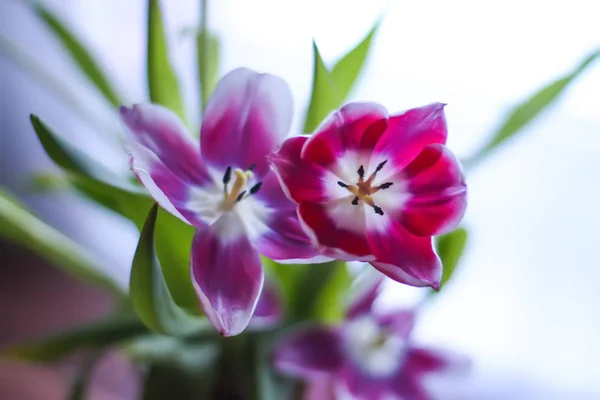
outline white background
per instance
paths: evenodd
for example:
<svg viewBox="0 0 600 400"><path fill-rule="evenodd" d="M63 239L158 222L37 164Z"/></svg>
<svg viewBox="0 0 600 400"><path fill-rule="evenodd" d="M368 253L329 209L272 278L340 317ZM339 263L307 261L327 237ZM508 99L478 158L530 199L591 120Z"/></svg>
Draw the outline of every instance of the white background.
<svg viewBox="0 0 600 400"><path fill-rule="evenodd" d="M455 280L425 312L416 331L419 341L446 346L469 354L475 361L475 374L468 387L456 399L600 399L600 298L599 237L600 156L600 60L587 71L555 106L520 135L468 173L470 205L464 222L470 231L467 253ZM366 33L379 16L385 15L366 72L352 99L378 101L394 112L435 101L448 102L449 146L462 157L468 156L491 134L511 105L574 67L584 56L600 46L596 5L592 0L550 1L386 1L330 0L324 1L212 0L209 19L222 41L221 74L240 65L279 75L290 83L296 104L295 130L299 128L311 87L312 41L315 37L325 60L331 63ZM1 84L0 181L54 224L106 259L111 273L125 285L135 239L132 227L68 195L43 195L32 193L25 176L52 167L37 144L26 117L33 111L111 167L123 171L127 166L115 140L112 144L5 58L0 57ZM145 100L145 1L95 0L91 1L55 0L47 2L84 37L132 102ZM84 106L105 117L116 133L120 128L106 105L85 86L84 79L19 0L0 1L0 33L13 39L83 95ZM190 115L197 115L194 45L192 37L180 34L183 28L195 26L200 16L196 1L163 1L175 64L182 80ZM415 297L415 291L393 284L386 296L388 306Z"/></svg>

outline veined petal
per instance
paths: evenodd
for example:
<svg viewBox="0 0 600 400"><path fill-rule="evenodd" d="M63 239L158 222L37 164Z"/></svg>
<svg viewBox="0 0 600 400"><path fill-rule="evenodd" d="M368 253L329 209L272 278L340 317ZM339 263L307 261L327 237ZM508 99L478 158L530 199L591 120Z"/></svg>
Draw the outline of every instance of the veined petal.
<svg viewBox="0 0 600 400"><path fill-rule="evenodd" d="M288 198L298 203L304 201L320 202L329 199L326 189L327 181L323 178L328 174L326 170L317 164L303 160L300 156L302 149L308 138L307 136L297 136L285 140L279 150L275 153L269 156L269 162L279 180L284 192Z"/></svg>
<svg viewBox="0 0 600 400"><path fill-rule="evenodd" d="M188 201L190 193L193 187L161 162L157 155L138 143L131 142L129 146L131 169L153 198L158 204L170 213L185 222L197 226L203 226L204 222L192 211L188 209Z"/></svg>
<svg viewBox="0 0 600 400"><path fill-rule="evenodd" d="M266 280L264 284L263 289L259 298L253 315L248 326L254 329L264 329L276 325L282 319L283 313L280 296L273 283Z"/></svg>
<svg viewBox="0 0 600 400"><path fill-rule="evenodd" d="M167 211L186 222L200 227L204 223L196 217L194 213L187 209L187 202L190 188L194 187L201 188L211 183L212 180L200 158L200 154L196 143L188 136L182 123L174 113L161 106L150 104L140 104L129 108L120 106L120 113L127 137L127 143L131 167L133 171L155 200Z"/></svg>
<svg viewBox="0 0 600 400"><path fill-rule="evenodd" d="M425 147L421 152L404 170L402 174L407 181L407 190L411 195L403 205L400 218L404 226L414 234L420 236L427 236L444 234L454 229L463 217L466 207L466 185L462 171L458 162L455 157L444 145L434 144Z"/></svg>
<svg viewBox="0 0 600 400"><path fill-rule="evenodd" d="M387 215L378 215L374 213L367 213L367 238L369 246L376 258L376 262L371 262L373 266L394 280L414 286L429 286L437 288L441 277L442 268L441 263L434 251L431 237L420 237L412 234L403 225Z"/></svg>
<svg viewBox="0 0 600 400"><path fill-rule="evenodd" d="M257 229L262 233L253 239L253 244L263 255L280 262L284 261L288 263L307 262L324 262L330 259L320 256L317 246L314 245L300 224L296 210L296 205L286 197L274 173L270 170L263 179L260 191L254 195L272 211L258 216L251 221L261 225L261 229Z"/></svg>
<svg viewBox="0 0 600 400"><path fill-rule="evenodd" d="M136 143L155 155L158 162L168 169L183 182L193 185L200 186L213 182L205 166L202 162L197 144L186 131L185 126L176 114L164 107L152 104L137 104L130 108L121 106L119 110L129 144Z"/></svg>
<svg viewBox="0 0 600 400"><path fill-rule="evenodd" d="M262 289L264 277L259 255L251 245L241 222L235 213L224 213L213 225L198 229L193 241L191 261L193 281L200 301L207 316L219 332L225 336L232 336L241 333L247 326L252 316Z"/></svg>
<svg viewBox="0 0 600 400"><path fill-rule="evenodd" d="M293 333L281 341L276 346L274 356L274 363L276 368L285 373L296 376L308 378L319 377L325 374L336 373L342 366L344 362L344 358L340 334L337 328L321 326L316 326L301 329Z"/></svg>
<svg viewBox="0 0 600 400"><path fill-rule="evenodd" d="M298 215L303 228L311 239L326 255L346 261L372 261L373 257L365 236L365 216L362 203L354 207L351 203L351 198L344 198L326 203L301 202L298 206Z"/></svg>
<svg viewBox="0 0 600 400"><path fill-rule="evenodd" d="M315 134L308 139L302 151L301 157L306 160L320 165L326 168L334 168L338 160L344 153L348 152L369 154L374 148L377 142L386 129L388 115L385 108L375 103L349 103L329 116L321 125Z"/></svg>
<svg viewBox="0 0 600 400"><path fill-rule="evenodd" d="M305 232L299 222L297 213L295 209L289 210L278 210L269 216L269 220L264 222L267 229L263 231L262 235L254 239L253 243L260 253L270 258L279 262L292 263L312 263L325 262L330 260L330 258L320 254L318 247L314 245Z"/></svg>
<svg viewBox="0 0 600 400"><path fill-rule="evenodd" d="M374 153L380 155L371 159L370 171L376 164L384 160L390 160L398 171L410 163L421 151L427 145L436 143L445 144L447 137L447 128L443 109L445 105L441 103L434 103L426 106L409 110L401 114L389 118L387 129L375 146Z"/></svg>
<svg viewBox="0 0 600 400"><path fill-rule="evenodd" d="M255 170L259 175L264 174L268 168L266 156L275 150L287 134L292 121L292 96L286 83L278 77L268 74L260 74L245 68L238 68L225 75L218 84L208 102L201 128L201 153L210 163L224 170L227 166L236 166L244 169L256 165Z"/></svg>

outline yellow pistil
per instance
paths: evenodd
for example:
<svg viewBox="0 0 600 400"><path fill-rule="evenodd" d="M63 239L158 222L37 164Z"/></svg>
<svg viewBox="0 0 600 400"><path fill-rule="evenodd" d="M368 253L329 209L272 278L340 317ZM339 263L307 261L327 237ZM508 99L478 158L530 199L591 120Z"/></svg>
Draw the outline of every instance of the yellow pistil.
<svg viewBox="0 0 600 400"><path fill-rule="evenodd" d="M388 340L391 337L391 333L386 331L381 331L372 343L373 347L376 348L381 348Z"/></svg>
<svg viewBox="0 0 600 400"><path fill-rule="evenodd" d="M250 171L244 171L238 168L236 168L233 172L235 179L230 191L227 188L226 184L224 192L224 198L220 206L223 211L231 210L240 199L239 197L243 195L244 190L249 180L253 178L253 173Z"/></svg>

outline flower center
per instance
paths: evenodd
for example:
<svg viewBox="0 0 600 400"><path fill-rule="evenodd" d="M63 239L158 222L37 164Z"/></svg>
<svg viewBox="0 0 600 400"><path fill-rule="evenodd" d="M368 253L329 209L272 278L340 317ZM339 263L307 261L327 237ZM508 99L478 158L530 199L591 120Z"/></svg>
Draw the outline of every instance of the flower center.
<svg viewBox="0 0 600 400"><path fill-rule="evenodd" d="M365 180L365 173L363 165L358 168L357 173L359 178L355 185L350 185L341 181L337 181L338 185L346 189L355 196L352 201L352 205L358 205L360 200L361 201L373 208L376 214L383 215L384 213L380 207L376 205L372 197L373 194L380 190L388 189L389 187L393 185L393 182L388 182L378 185L373 184L378 172L382 169L387 162L386 160L378 164L374 172Z"/></svg>
<svg viewBox="0 0 600 400"><path fill-rule="evenodd" d="M345 340L346 348L352 359L359 367L372 376L383 377L393 374L401 364L405 353L406 343L402 338L390 331L378 325L376 321L370 316L365 316L349 321L345 328Z"/></svg>
<svg viewBox="0 0 600 400"><path fill-rule="evenodd" d="M250 196L257 193L261 189L262 182L256 182L249 190L245 189L254 176L252 170L254 166L252 166L245 171L239 168L235 168L232 172L232 167L228 167L223 177L224 191L223 199L219 206L220 211L228 211L234 208L237 203ZM232 179L232 174L235 178L230 189L229 184Z"/></svg>

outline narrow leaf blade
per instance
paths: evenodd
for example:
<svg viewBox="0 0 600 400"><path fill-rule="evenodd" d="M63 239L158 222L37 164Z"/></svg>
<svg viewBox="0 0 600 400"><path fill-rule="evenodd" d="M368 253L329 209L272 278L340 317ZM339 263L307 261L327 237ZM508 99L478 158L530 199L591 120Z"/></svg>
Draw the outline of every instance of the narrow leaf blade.
<svg viewBox="0 0 600 400"><path fill-rule="evenodd" d="M59 166L68 172L80 174L88 177L92 177L106 182L117 183L132 190L136 190L134 186L123 179L118 178L111 172L63 139L58 135L37 116L32 114L30 118L33 127L41 143L49 157Z"/></svg>
<svg viewBox="0 0 600 400"><path fill-rule="evenodd" d="M172 110L185 120L185 109L180 90L179 82L174 72L169 58L168 47L162 14L158 0L148 0L148 11L147 54L147 66L148 84L150 99L153 103L158 103Z"/></svg>
<svg viewBox="0 0 600 400"><path fill-rule="evenodd" d="M130 279L130 296L133 308L144 323L151 329L156 332L169 335L183 335L188 334L202 327L201 320L190 316L183 310L176 305L165 283L162 272L157 260L154 243L156 222L159 207L155 204L151 209L141 233L139 242L133 260Z"/></svg>
<svg viewBox="0 0 600 400"><path fill-rule="evenodd" d="M304 133L311 133L315 130L328 114L337 108L341 104L342 100L330 72L324 63L317 46L313 41L313 53L314 59L312 95L305 119L304 128Z"/></svg>
<svg viewBox="0 0 600 400"><path fill-rule="evenodd" d="M67 178L74 187L91 199L133 221L140 230L142 228L153 202L144 190L125 179L116 176L82 152L63 139L53 131L36 116L32 115L31 121L40 141L51 159L69 174ZM199 313L198 301L191 280L189 269L189 261L191 244L193 237L194 229L166 212L161 212L161 218L157 221L158 228L156 232L157 240L156 250L164 272L164 276L177 304L194 313Z"/></svg>
<svg viewBox="0 0 600 400"><path fill-rule="evenodd" d="M3 350L0 354L10 357L29 361L48 362L54 361L68 355L73 351L80 348L99 348L136 337L140 335L147 334L148 330L138 319L131 316L110 317L97 323L64 332L45 338L12 346Z"/></svg>
<svg viewBox="0 0 600 400"><path fill-rule="evenodd" d="M437 250L439 256L442 262L443 268L443 272L440 284L440 291L444 288L448 281L451 279L455 272L466 246L468 235L466 229L462 227L460 227L449 233L436 238Z"/></svg>
<svg viewBox="0 0 600 400"><path fill-rule="evenodd" d="M489 142L485 145L470 159L465 164L468 166L472 166L481 160L493 150L514 136L555 102L576 79L582 73L600 56L600 50L592 53L583 60L572 72L542 88L522 103L516 106L501 125L491 136Z"/></svg>
<svg viewBox="0 0 600 400"><path fill-rule="evenodd" d="M120 104L120 98L115 89L114 89L93 55L71 30L39 2L36 2L34 9L44 22L73 58L81 70L90 80L107 100L108 102L116 107Z"/></svg>
<svg viewBox="0 0 600 400"><path fill-rule="evenodd" d="M204 110L211 94L216 86L219 75L219 70L220 44L217 36L203 29L196 35L196 40L198 63L198 73L201 92L202 110Z"/></svg>
<svg viewBox="0 0 600 400"><path fill-rule="evenodd" d="M21 49L17 45L7 38L0 36L0 53L2 53L30 75L34 79L48 90L54 97L73 110L76 114L84 119L99 132L111 132L112 126L103 119L98 116L86 106L78 94L68 87L67 83L63 81L36 60Z"/></svg>
<svg viewBox="0 0 600 400"><path fill-rule="evenodd" d="M73 276L86 282L103 287L120 296L124 296L122 288L110 277L102 273L104 267L81 246L60 232L45 223L24 208L14 199L0 189L0 236L32 251Z"/></svg>
<svg viewBox="0 0 600 400"><path fill-rule="evenodd" d="M380 21L378 21L360 43L359 43L338 61L331 70L331 76L335 84L341 103L346 99L354 87L364 67L372 45L373 39L380 25Z"/></svg>

